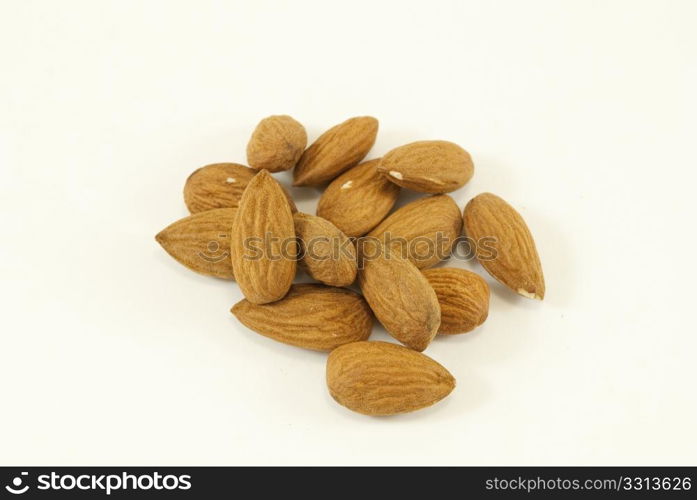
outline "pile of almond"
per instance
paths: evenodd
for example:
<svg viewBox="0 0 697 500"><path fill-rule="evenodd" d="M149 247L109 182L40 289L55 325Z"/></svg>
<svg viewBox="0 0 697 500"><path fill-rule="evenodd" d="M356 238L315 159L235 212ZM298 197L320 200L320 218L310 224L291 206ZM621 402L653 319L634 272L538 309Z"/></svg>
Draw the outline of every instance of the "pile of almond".
<svg viewBox="0 0 697 500"><path fill-rule="evenodd" d="M375 143L379 122L373 117L356 117L330 128L308 147L305 127L289 116L271 116L260 121L247 145L247 166L233 163L212 164L194 171L185 182L184 199L191 215L168 226L155 237L165 250L181 264L201 274L237 281L245 298L233 306L231 312L249 329L280 342L303 348L329 352L325 376L331 397L349 409L368 415L390 415L425 408L446 397L455 388L455 379L445 367L422 353L438 334L461 334L474 330L486 320L489 307L489 286L478 274L462 269L434 266L451 255L457 245L466 242L485 270L501 283L522 296L542 300L545 288L541 265L531 233L519 213L502 198L486 192L475 197L461 210L448 194L464 185L473 177L474 167L469 152L448 141L419 141L397 147L380 158L361 163ZM323 187L315 215L298 212L290 194L271 174L293 169L294 186ZM375 317L400 344L368 340ZM401 189L428 194L392 212ZM293 284L299 267L318 283Z"/></svg>

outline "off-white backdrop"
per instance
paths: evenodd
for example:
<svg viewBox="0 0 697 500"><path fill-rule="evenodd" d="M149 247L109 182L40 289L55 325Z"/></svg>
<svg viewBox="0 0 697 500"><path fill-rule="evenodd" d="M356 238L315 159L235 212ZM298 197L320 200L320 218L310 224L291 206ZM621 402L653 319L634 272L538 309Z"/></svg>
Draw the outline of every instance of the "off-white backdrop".
<svg viewBox="0 0 697 500"><path fill-rule="evenodd" d="M690 1L364 2L7 1L0 8L0 332L0 461L4 464L684 464L697 462L695 287L695 151L697 7ZM207 162L244 161L246 141L259 118L284 112L304 123L312 141L325 129L354 115L373 114L381 123L372 158L413 139L447 139L471 151L477 168L473 180L453 195L460 206L480 191L495 191L520 210L535 235L547 279L547 297L542 304L517 297L494 285L489 320L473 334L436 340L426 352L450 369L459 383L450 397L435 407L406 416L378 419L353 414L333 402L324 386L324 355L281 345L246 330L227 311L241 296L235 284L195 275L169 258L153 239L158 230L187 213L180 193L188 173ZM294 189L301 209L314 214L316 190ZM484 272L477 264L458 262L457 266Z"/></svg>

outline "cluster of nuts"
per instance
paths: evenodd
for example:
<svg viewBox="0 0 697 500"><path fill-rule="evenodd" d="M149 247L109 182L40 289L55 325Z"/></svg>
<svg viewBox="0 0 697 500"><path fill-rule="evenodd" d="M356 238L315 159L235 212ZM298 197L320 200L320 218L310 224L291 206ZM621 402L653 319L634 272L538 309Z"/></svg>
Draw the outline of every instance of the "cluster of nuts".
<svg viewBox="0 0 697 500"><path fill-rule="evenodd" d="M422 353L437 335L467 333L486 321L489 307L489 286L478 274L462 269L433 266L449 256L464 231L480 263L494 278L518 294L542 300L545 282L533 239L522 217L500 197L486 192L474 197L462 212L448 193L462 187L475 173L471 157L462 147L448 141L418 141L398 147L379 158L361 163L374 144L379 122L373 117L354 117L328 130L308 147L306 129L290 116L271 116L259 122L247 145L247 166L233 163L212 164L194 171L185 182L184 199L191 215L168 226L155 237L170 255L193 271L220 278L236 280L245 298L230 310L248 328L272 339L299 347L330 352L325 373L331 397L349 409L368 415L388 415L416 410L436 403L452 391L456 381L446 368ZM294 186L325 187L315 215L298 212L290 195L271 173L293 169ZM375 317L400 344L368 340ZM429 194L391 212L402 188ZM318 283L294 284L298 265ZM222 250L215 259L206 252L211 243ZM357 281L361 293L348 289Z"/></svg>

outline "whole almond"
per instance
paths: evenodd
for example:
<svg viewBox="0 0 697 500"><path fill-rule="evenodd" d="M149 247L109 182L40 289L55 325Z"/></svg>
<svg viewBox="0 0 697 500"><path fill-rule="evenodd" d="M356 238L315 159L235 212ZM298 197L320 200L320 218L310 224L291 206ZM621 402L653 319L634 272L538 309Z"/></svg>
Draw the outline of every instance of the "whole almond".
<svg viewBox="0 0 697 500"><path fill-rule="evenodd" d="M267 170L263 170L252 179L243 195L232 228L231 249L232 263L237 281L245 297L252 303L262 304L279 300L287 293L295 276L297 248L293 218L290 206L282 188Z"/></svg>
<svg viewBox="0 0 697 500"><path fill-rule="evenodd" d="M488 312L490 292L487 283L477 274L463 269L449 268L436 268L422 271L424 275L436 293L441 311L441 320L438 334L456 334L469 332L484 322L488 316Z"/></svg>
<svg viewBox="0 0 697 500"><path fill-rule="evenodd" d="M368 116L351 118L323 133L302 155L294 171L294 186L318 186L333 179L346 170L358 164L367 154L374 144L378 129L378 122L375 118Z"/></svg>
<svg viewBox="0 0 697 500"><path fill-rule="evenodd" d="M411 262L394 253L387 252L382 247L379 255L363 260L363 268L358 272L360 286L364 296L378 320L395 339L415 350L422 351L427 347L437 333L440 322L440 309L436 294L426 278Z"/></svg>
<svg viewBox="0 0 697 500"><path fill-rule="evenodd" d="M402 256L408 258L420 269L430 268L450 255L454 244L461 234L462 228L462 219L460 211L453 199L447 195L437 195L419 199L400 208L389 216L367 235L367 239L361 240L359 249L366 254L374 248L372 239L380 240Z"/></svg>
<svg viewBox="0 0 697 500"><path fill-rule="evenodd" d="M477 257L482 266L497 280L517 293L526 297L543 300L545 292L545 283L540 261L533 238L524 220L516 210L500 197L490 193L483 193L472 199L466 206L464 212L464 222L465 230L469 238L473 239L477 247Z"/></svg>
<svg viewBox="0 0 697 500"><path fill-rule="evenodd" d="M474 174L474 166L469 153L456 144L446 141L418 141L393 149L384 156L378 168L389 180L402 187L425 193L447 193L455 190L466 184Z"/></svg>
<svg viewBox="0 0 697 500"><path fill-rule="evenodd" d="M376 341L363 341L344 345L332 351L327 359L326 378L330 395L340 404L358 413L375 416L385 416L415 411L432 405L449 395L455 387L455 380L448 370L428 356L394 344Z"/></svg>
<svg viewBox="0 0 697 500"><path fill-rule="evenodd" d="M185 266L192 270L202 274L225 279L234 279L233 269L230 254L230 231L237 209L233 208L223 208L198 213L179 220L170 225L156 235L156 240L172 257Z"/></svg>
<svg viewBox="0 0 697 500"><path fill-rule="evenodd" d="M348 286L356 280L357 266L356 253L355 248L351 240L330 222L320 217L298 212L294 215L295 231L300 247L301 258L299 262L314 279L328 285L339 287Z"/></svg>
<svg viewBox="0 0 697 500"><path fill-rule="evenodd" d="M188 177L184 187L184 198L187 207L192 214L218 208L232 208L237 207L242 194L251 180L257 172L243 165L232 163L218 163L205 166L196 170Z"/></svg>
<svg viewBox="0 0 697 500"><path fill-rule="evenodd" d="M236 208L239 204L242 194L251 180L257 173L257 171L242 165L231 163L220 163L206 166L194 171L187 180L184 189L184 196L187 207L192 214L217 208ZM297 208L289 192L282 186L285 195L291 207L292 212L296 212Z"/></svg>
<svg viewBox="0 0 697 500"><path fill-rule="evenodd" d="M257 126L253 133L247 146L247 159L250 167L258 170L265 169L271 172L277 172L287 170L295 166L307 145L307 135L304 127L290 116L284 115L275 115L263 119Z"/></svg>
<svg viewBox="0 0 697 500"><path fill-rule="evenodd" d="M364 235L371 230L385 218L396 202L400 189L397 185L389 181L376 170L381 159L376 159L361 164L350 169L332 181L322 195L318 203L317 214L331 222L349 237L356 237Z"/></svg>
<svg viewBox="0 0 697 500"><path fill-rule="evenodd" d="M236 304L231 311L245 326L260 334L284 343L308 349L328 351L344 344L368 339L372 329L373 318L369 307L360 295L350 290L317 284L298 284L292 286L287 295L281 300L268 304L260 305L254 304L245 299Z"/></svg>

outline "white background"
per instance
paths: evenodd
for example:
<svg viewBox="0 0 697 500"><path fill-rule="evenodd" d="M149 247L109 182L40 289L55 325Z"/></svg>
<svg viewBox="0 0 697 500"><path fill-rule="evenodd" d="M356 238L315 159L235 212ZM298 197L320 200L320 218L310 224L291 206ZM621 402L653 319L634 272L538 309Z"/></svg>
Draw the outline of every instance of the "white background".
<svg viewBox="0 0 697 500"><path fill-rule="evenodd" d="M695 182L697 3L686 1L371 2L4 1L0 8L0 395L0 462L7 464L693 464L697 462L695 283ZM409 415L379 419L354 414L333 402L324 383L325 355L278 344L243 328L227 311L241 296L236 284L196 275L172 260L153 240L159 230L187 213L180 193L188 173L205 164L224 161L245 162L245 144L259 118L285 112L305 124L311 141L327 128L353 115L370 114L380 119L380 131L371 158L412 140L446 138L471 151L477 168L472 182L452 195L461 207L478 192L495 191L520 210L535 235L548 283L543 304L516 297L493 283L490 317L483 327L468 335L436 340L427 351L457 377L458 388L440 405ZM300 208L314 214L315 189L294 189ZM453 264L483 272L476 263ZM381 329L372 338L389 339Z"/></svg>

